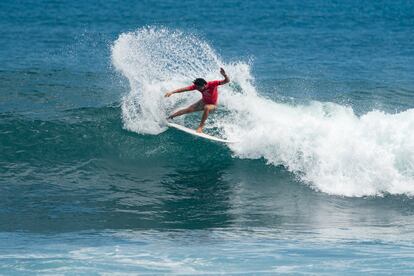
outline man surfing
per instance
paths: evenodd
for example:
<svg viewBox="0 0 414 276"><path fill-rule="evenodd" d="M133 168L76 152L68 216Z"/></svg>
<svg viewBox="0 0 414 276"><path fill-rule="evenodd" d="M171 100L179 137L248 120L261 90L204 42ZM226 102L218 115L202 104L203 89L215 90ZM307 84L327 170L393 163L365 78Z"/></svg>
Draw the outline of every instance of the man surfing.
<svg viewBox="0 0 414 276"><path fill-rule="evenodd" d="M197 133L201 133L205 122L210 112L217 108L218 92L217 86L228 83L230 80L223 68L220 68L220 72L224 79L222 80L217 80L208 82L202 78L198 78L193 81L193 85L186 87L174 90L165 94L165 97L169 97L173 94L178 93L195 90L198 90L202 95L202 99L193 104L186 108L179 110L168 117L167 119L173 119L173 118L181 115L198 111L204 110L204 112L200 123L196 131Z"/></svg>

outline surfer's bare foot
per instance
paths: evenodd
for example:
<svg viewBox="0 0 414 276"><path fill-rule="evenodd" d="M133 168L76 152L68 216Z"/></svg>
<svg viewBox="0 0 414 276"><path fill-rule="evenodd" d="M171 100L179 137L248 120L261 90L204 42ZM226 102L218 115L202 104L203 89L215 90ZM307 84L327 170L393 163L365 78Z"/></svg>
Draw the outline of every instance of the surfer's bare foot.
<svg viewBox="0 0 414 276"><path fill-rule="evenodd" d="M198 127L196 130L197 133L203 133L202 128L203 127Z"/></svg>
<svg viewBox="0 0 414 276"><path fill-rule="evenodd" d="M165 119L169 120L173 119L173 116L171 115L169 116Z"/></svg>

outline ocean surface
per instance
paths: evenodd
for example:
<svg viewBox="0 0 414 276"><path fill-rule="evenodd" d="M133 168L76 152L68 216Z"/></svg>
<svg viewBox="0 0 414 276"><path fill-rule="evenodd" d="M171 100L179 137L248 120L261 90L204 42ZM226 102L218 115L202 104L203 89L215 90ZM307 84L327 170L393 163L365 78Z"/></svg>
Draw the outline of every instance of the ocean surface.
<svg viewBox="0 0 414 276"><path fill-rule="evenodd" d="M215 1L19 1L3 0L0 4L0 274L85 275L233 274L274 275L414 275L414 1L298 1L233 0ZM220 79L219 67L225 68L232 82L219 88L219 109L210 115L205 131L240 143L225 145L200 139L166 127L164 118L178 108L189 105L200 98L198 91L164 97L165 92L190 84L194 78ZM196 113L174 119L178 123L195 128L201 115Z"/></svg>

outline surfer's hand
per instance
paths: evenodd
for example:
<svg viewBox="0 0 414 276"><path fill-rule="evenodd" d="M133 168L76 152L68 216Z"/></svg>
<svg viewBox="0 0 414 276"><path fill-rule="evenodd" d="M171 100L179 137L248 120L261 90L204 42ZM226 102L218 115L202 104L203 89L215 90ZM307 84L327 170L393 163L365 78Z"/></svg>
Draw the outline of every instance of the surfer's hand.
<svg viewBox="0 0 414 276"><path fill-rule="evenodd" d="M165 97L169 97L174 93L170 92L167 92L165 95Z"/></svg>
<svg viewBox="0 0 414 276"><path fill-rule="evenodd" d="M220 68L220 73L225 77L226 77L226 73L224 69L222 68Z"/></svg>

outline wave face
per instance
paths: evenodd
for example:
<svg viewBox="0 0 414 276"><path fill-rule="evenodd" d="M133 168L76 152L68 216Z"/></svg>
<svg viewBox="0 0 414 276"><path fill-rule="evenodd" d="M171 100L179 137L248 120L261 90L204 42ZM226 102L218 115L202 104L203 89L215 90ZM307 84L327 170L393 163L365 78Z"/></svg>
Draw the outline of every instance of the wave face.
<svg viewBox="0 0 414 276"><path fill-rule="evenodd" d="M230 146L234 157L254 159L264 158L268 163L277 166L281 165L293 173L302 181L317 190L334 195L349 196L368 196L388 194L399 194L414 195L414 110L410 109L396 114L391 114L376 110L357 116L351 107L327 102L314 102L304 105L293 105L274 101L263 96L256 90L249 63L242 62L224 63L208 43L194 35L164 28L146 27L133 32L121 34L112 46L112 63L119 72L129 80L130 90L122 99L122 116L124 128L142 134L158 134L166 130L164 119L171 110L194 102L200 96L195 93L185 93L165 99L163 95L166 91L188 85L195 77L203 77L209 80L220 78L219 67L224 66L232 81L229 85L220 87L220 111L210 118L208 127L213 125L219 127L222 135L241 142Z"/></svg>

